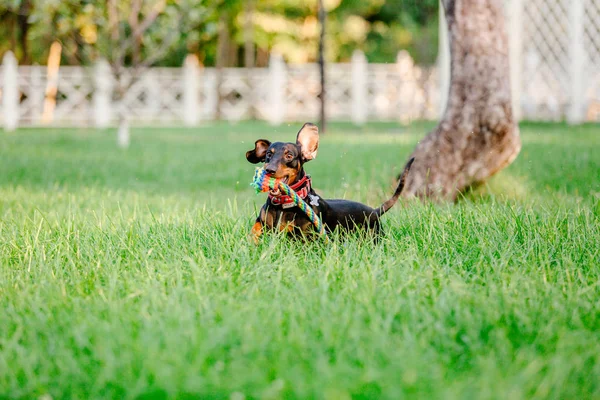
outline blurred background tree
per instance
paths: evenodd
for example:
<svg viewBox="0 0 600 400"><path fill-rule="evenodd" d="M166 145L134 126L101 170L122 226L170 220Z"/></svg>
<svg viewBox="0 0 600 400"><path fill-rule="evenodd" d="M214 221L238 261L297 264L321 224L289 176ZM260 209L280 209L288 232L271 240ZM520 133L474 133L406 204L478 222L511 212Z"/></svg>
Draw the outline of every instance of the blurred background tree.
<svg viewBox="0 0 600 400"><path fill-rule="evenodd" d="M145 37L139 46L140 58L144 58L144 52L153 51L154 47L147 41L167 37L185 9L185 19L190 22L154 65L180 67L186 54L193 53L207 66L242 66L251 61L257 66L266 66L270 52L278 51L288 63L316 62L317 56L318 28L317 17L317 0L206 0L202 1L168 0L152 28L152 34ZM328 15L327 61L348 61L355 49L362 49L370 62L394 62L398 50L405 48L419 64L432 64L437 56L438 0L324 0ZM59 41L63 47L61 65L87 65L96 58L103 34L109 31L102 13L106 2L93 0L0 0L0 57L6 50L13 50L21 64L45 64L52 41ZM126 66L135 62L131 53L124 61ZM124 25L124 34L132 34Z"/></svg>

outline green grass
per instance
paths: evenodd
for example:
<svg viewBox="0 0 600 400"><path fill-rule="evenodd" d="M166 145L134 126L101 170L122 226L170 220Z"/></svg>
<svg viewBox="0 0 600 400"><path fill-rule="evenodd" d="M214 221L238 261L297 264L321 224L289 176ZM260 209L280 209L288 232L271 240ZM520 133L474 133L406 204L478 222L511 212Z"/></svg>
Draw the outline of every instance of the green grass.
<svg viewBox="0 0 600 400"><path fill-rule="evenodd" d="M515 163L492 179L488 185L457 204L408 204L394 208L384 219L385 238L377 245L358 237L336 238L331 245L297 243L269 235L256 247L246 237L264 195L256 196L248 185L254 169L243 157L256 138L291 140L299 125L274 128L256 122L233 125L217 124L195 129L135 129L129 151L116 150L114 131L22 129L14 133L0 133L0 398L37 398L48 394L53 398L357 398L503 398L600 399L600 127L539 124L522 125L523 150ZM411 149L432 124L374 124L362 129L335 123L322 140L318 158L306 165L318 190L327 197L341 196L377 205L393 191L393 177L400 171Z"/></svg>

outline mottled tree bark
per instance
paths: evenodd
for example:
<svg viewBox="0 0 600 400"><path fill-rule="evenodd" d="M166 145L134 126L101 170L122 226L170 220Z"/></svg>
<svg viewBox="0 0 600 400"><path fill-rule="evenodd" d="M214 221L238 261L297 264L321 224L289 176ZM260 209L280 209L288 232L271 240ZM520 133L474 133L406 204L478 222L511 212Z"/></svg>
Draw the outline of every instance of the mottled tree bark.
<svg viewBox="0 0 600 400"><path fill-rule="evenodd" d="M510 164L517 156L521 147L518 127L512 112L509 75L508 40L505 30L502 0L443 0L448 25L451 59L451 75L448 101L445 112L438 126L419 143L410 157L416 158L406 184L403 195L453 200L461 192L488 179L492 175Z"/></svg>

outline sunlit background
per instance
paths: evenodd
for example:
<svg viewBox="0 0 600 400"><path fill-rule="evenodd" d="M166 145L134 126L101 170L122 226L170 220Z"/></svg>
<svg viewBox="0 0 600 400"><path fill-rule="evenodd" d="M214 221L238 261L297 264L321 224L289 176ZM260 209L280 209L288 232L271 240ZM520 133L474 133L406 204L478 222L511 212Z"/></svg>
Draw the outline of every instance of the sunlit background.
<svg viewBox="0 0 600 400"><path fill-rule="evenodd" d="M445 23L436 0L343 0L304 1L246 0L216 1L169 0L99 1L69 0L3 0L0 9L0 53L2 60L0 87L0 123L9 130L19 126L78 126L173 125L197 126L201 121L264 119L275 125L285 122L319 119L321 85L318 65L320 34L323 27L326 119L362 124L369 121L437 120L443 111L449 82L449 53ZM600 0L505 0L505 27L509 41L510 74L514 113L522 120L583 122L600 120ZM325 11L322 24L319 19L319 10Z"/></svg>

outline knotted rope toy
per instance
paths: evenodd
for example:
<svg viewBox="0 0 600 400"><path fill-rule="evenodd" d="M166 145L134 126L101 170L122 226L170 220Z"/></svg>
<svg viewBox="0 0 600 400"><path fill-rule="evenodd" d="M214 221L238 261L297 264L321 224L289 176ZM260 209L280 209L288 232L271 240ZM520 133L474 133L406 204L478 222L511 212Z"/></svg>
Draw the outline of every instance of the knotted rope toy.
<svg viewBox="0 0 600 400"><path fill-rule="evenodd" d="M263 167L257 167L251 184L255 189L257 193L266 192L273 190L278 190L289 196L293 199L294 204L300 208L304 212L320 234L327 240L326 232L321 220L311 207L289 186L280 179L273 178L267 173Z"/></svg>

